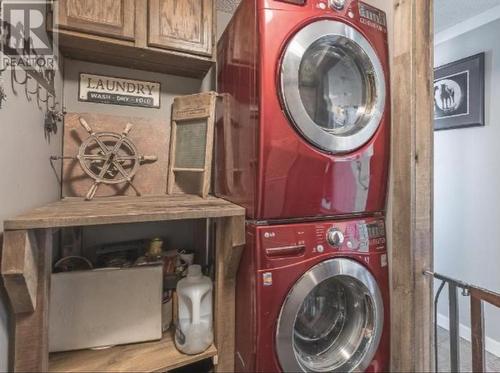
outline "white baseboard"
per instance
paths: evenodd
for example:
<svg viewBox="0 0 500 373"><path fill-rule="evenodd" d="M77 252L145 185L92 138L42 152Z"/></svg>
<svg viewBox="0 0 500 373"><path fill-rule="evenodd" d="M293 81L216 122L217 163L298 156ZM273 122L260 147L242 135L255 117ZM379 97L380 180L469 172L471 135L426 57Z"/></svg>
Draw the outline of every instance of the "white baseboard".
<svg viewBox="0 0 500 373"><path fill-rule="evenodd" d="M485 335L485 350L498 357L500 357L500 342L489 337ZM469 342L471 341L471 329L465 325L459 323L459 333L461 337ZM449 331L449 318L446 316L438 313L437 318L437 325Z"/></svg>

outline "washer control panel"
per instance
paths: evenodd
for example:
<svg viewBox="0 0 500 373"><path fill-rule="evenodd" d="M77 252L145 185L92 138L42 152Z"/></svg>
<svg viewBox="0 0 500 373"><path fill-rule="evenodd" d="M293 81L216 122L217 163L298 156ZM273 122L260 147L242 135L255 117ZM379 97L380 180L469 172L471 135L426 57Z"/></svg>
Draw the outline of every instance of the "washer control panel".
<svg viewBox="0 0 500 373"><path fill-rule="evenodd" d="M330 253L357 253L361 254L376 253L383 253L386 248L385 230L384 219L374 217L372 218L333 221L326 221L292 224L264 226L256 226L256 236L259 241L259 256L263 262L271 261L285 265L301 258L307 258Z"/></svg>

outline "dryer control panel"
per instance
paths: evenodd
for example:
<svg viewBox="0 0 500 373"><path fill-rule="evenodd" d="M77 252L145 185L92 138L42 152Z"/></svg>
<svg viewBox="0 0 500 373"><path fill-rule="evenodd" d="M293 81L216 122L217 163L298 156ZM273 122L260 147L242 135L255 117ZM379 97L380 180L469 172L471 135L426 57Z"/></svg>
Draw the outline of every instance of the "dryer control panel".
<svg viewBox="0 0 500 373"><path fill-rule="evenodd" d="M270 226L255 226L255 237L258 242L257 254L263 266L266 261L278 261L284 265L292 264L298 261L329 253L344 255L352 254L367 255L378 253L385 253L386 247L385 224L382 218L367 218L354 220L328 221Z"/></svg>

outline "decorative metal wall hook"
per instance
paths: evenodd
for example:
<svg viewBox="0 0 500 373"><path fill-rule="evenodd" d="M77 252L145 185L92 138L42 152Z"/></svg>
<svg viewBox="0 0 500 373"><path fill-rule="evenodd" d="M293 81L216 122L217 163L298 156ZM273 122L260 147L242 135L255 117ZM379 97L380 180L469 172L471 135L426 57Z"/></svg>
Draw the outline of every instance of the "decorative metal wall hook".
<svg viewBox="0 0 500 373"><path fill-rule="evenodd" d="M39 95L40 86L38 82L35 81L36 85L36 87L34 90L30 90L29 88L30 84L29 82L35 80L28 76L27 75L26 85L25 83L26 91L27 93L31 95Z"/></svg>
<svg viewBox="0 0 500 373"><path fill-rule="evenodd" d="M6 98L7 96L3 87L3 79L2 74L6 67L1 70L0 71L0 108L1 110L3 101L6 101Z"/></svg>
<svg viewBox="0 0 500 373"><path fill-rule="evenodd" d="M5 71L6 71L6 70L9 66L10 64L7 62L5 62L3 67L0 66L0 74Z"/></svg>
<svg viewBox="0 0 500 373"><path fill-rule="evenodd" d="M29 89L29 81L30 79L28 75L26 75L26 80L24 86L24 90L25 96L28 102L31 102L32 100L31 95L37 94L37 92L36 91L32 92Z"/></svg>
<svg viewBox="0 0 500 373"><path fill-rule="evenodd" d="M67 114L63 111L59 111L53 110L48 109L45 114L44 127L44 131L45 137L49 142L50 140L50 136L53 134L57 134L57 130L58 130L57 124L63 121L64 119L64 115ZM47 101L48 103L48 98Z"/></svg>
<svg viewBox="0 0 500 373"><path fill-rule="evenodd" d="M50 95L49 92L45 91L45 99L42 99L41 96L40 92L41 88L39 84L38 86L37 99L43 103L48 103Z"/></svg>
<svg viewBox="0 0 500 373"><path fill-rule="evenodd" d="M6 101L7 96L4 89L2 84L3 82L3 80L0 72L0 108L1 110L3 101Z"/></svg>
<svg viewBox="0 0 500 373"><path fill-rule="evenodd" d="M55 95L50 95L49 98L46 103L46 110L50 110L55 111L57 107L59 104L56 100L56 99ZM51 98L52 100L52 104L49 104L50 100ZM63 108L63 112L64 114L64 110Z"/></svg>
<svg viewBox="0 0 500 373"><path fill-rule="evenodd" d="M24 78L21 82L18 78L17 75L17 71L16 67L12 67L11 70L12 84L16 83L20 85L25 85L27 82L29 78L29 77L26 71L25 70L21 70L25 73Z"/></svg>
<svg viewBox="0 0 500 373"><path fill-rule="evenodd" d="M6 101L7 95L4 89L3 84L3 78L2 74L6 69L8 67L8 63L5 63L5 66L2 66L0 70L0 108L1 110L3 101Z"/></svg>

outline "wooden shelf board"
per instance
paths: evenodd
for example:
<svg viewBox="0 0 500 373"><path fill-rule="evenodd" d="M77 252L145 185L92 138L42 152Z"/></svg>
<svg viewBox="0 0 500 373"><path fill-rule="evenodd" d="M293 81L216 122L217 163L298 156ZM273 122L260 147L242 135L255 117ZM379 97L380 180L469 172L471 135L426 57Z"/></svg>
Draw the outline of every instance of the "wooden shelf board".
<svg viewBox="0 0 500 373"><path fill-rule="evenodd" d="M90 201L85 201L81 198L67 198L27 212L16 217L4 221L4 230L30 229L96 225L160 221L188 219L197 219L240 216L245 216L245 209L222 199L211 196L205 199L195 195L161 195L159 196L127 197L116 197L96 198Z"/></svg>
<svg viewBox="0 0 500 373"><path fill-rule="evenodd" d="M217 355L217 350L214 345L210 346L207 350L200 354L194 355L189 355L183 354L176 349L174 342L172 333L167 332L160 341L142 343L118 346L102 350L83 350L50 354L49 363L49 372L164 372L170 370L212 357Z"/></svg>

